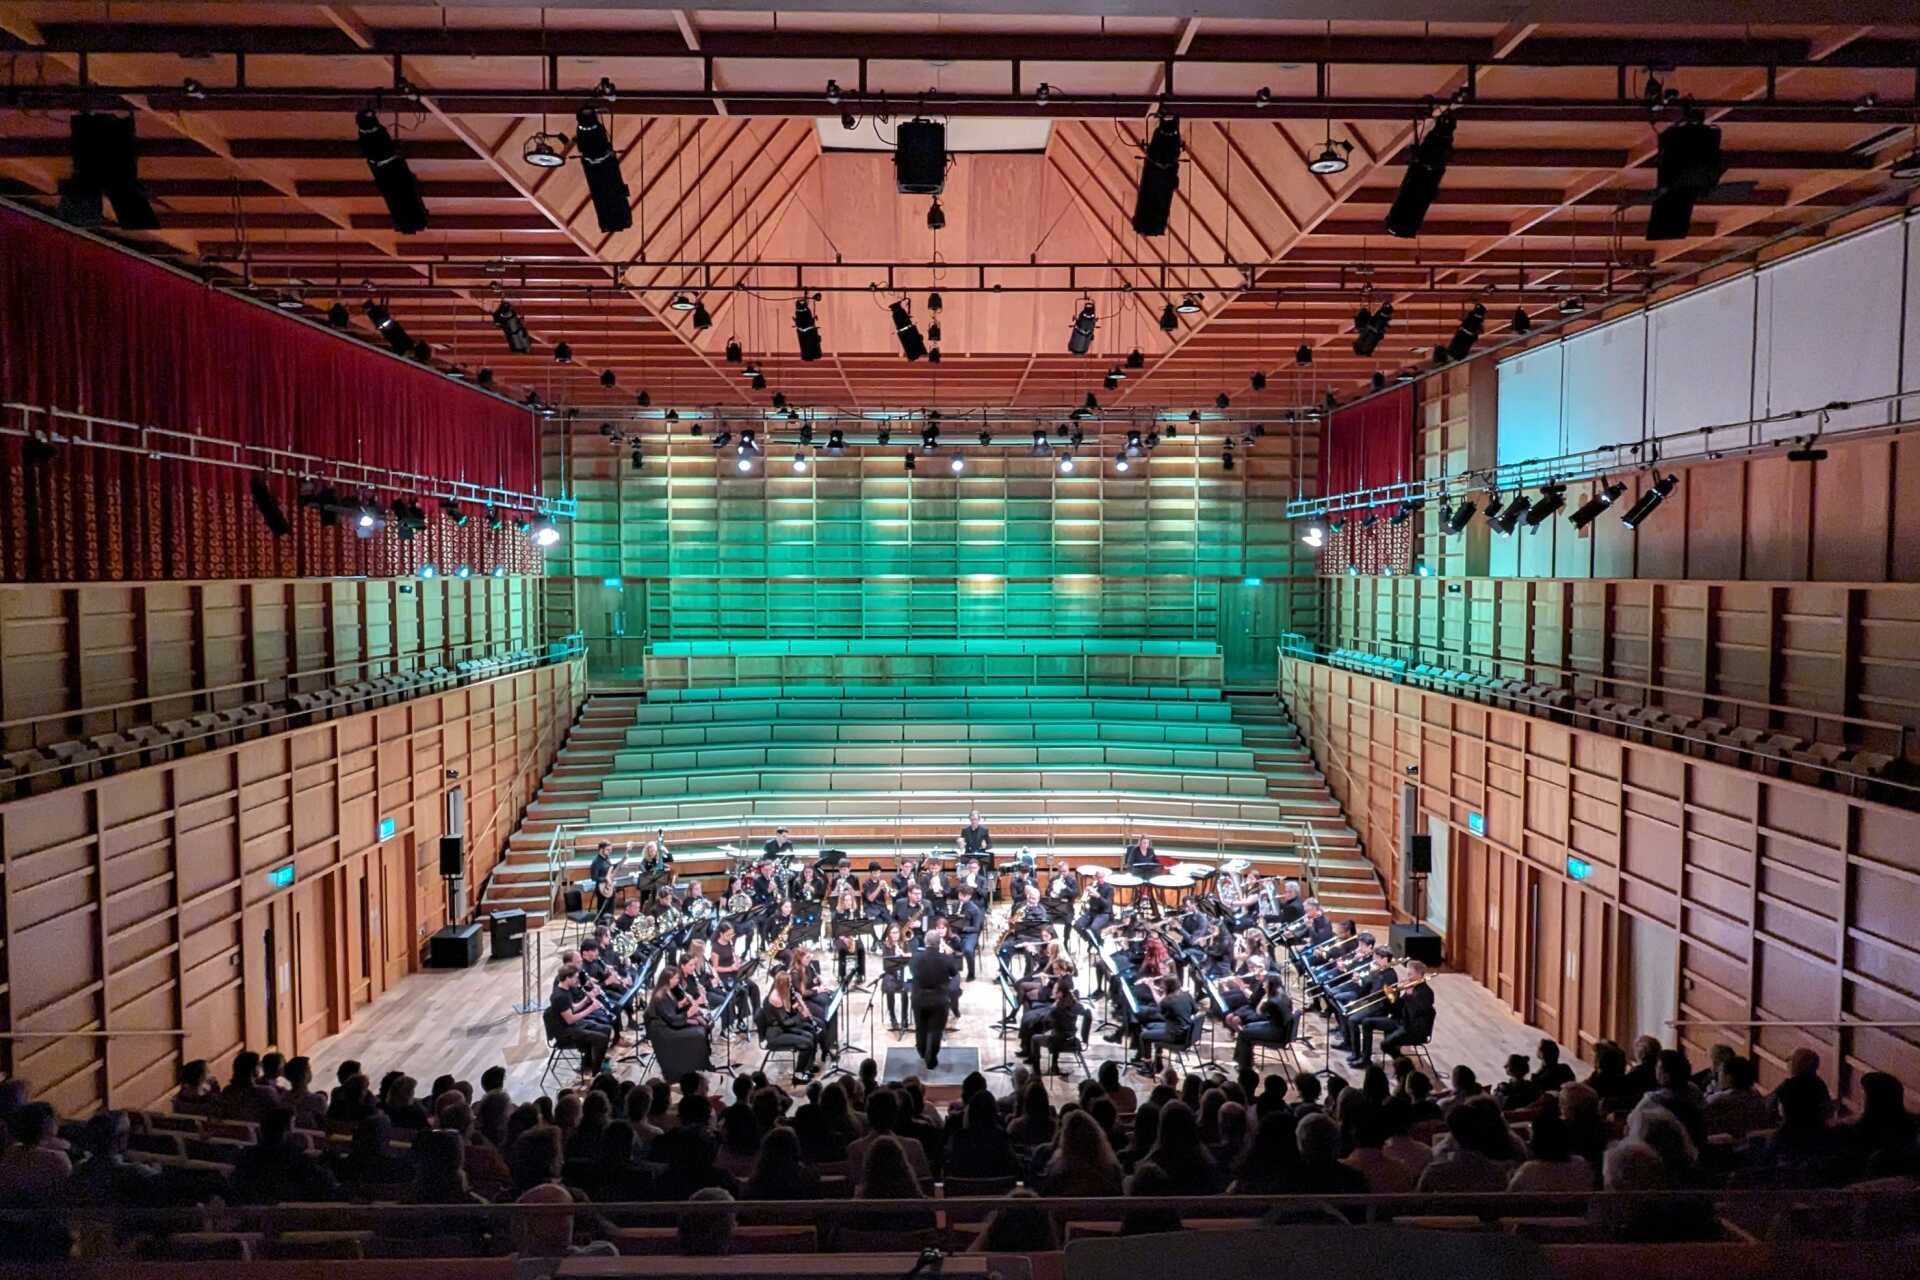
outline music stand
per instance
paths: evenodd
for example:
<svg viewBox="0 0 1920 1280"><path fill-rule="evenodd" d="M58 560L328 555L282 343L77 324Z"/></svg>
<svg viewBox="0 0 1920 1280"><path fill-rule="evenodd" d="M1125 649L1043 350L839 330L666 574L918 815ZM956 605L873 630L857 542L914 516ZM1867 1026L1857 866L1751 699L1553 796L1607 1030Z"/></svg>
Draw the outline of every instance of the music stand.
<svg viewBox="0 0 1920 1280"><path fill-rule="evenodd" d="M840 1062L840 1057L854 1047L847 1044L845 1034L837 1037L832 1064L820 1075L823 1080L839 1074L851 1074ZM823 1015L821 1020L823 1024L831 1022L838 1018L845 1003L847 988L841 987L835 991L834 995ZM860 1048L859 1052L864 1055L866 1051Z"/></svg>
<svg viewBox="0 0 1920 1280"><path fill-rule="evenodd" d="M1227 1015L1227 1002L1220 992L1214 979L1203 970L1196 969L1209 1000L1213 1004L1214 1017L1208 1020L1208 1039L1207 1060L1210 1065L1216 1066L1217 1044L1215 1032L1215 1023Z"/></svg>
<svg viewBox="0 0 1920 1280"><path fill-rule="evenodd" d="M1100 990L1099 997L1102 1003L1102 1016L1099 1025L1091 1029L1097 1031L1118 1028L1111 1018L1111 984L1117 979L1117 973L1106 954L1093 944L1093 939L1089 933L1089 963L1100 977Z"/></svg>

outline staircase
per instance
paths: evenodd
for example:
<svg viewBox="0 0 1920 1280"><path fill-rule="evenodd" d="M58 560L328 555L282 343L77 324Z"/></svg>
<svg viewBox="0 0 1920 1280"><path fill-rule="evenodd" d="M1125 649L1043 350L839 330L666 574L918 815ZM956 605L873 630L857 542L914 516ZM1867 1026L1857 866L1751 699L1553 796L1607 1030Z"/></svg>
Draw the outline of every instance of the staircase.
<svg viewBox="0 0 1920 1280"><path fill-rule="evenodd" d="M1353 918L1361 928L1383 933L1392 920L1390 907L1375 870L1299 734L1298 729L1273 693L1227 694L1233 721L1242 727L1243 742L1254 751L1255 766L1268 780L1269 793L1313 826L1318 843L1318 872L1312 890L1334 920Z"/></svg>
<svg viewBox="0 0 1920 1280"><path fill-rule="evenodd" d="M602 778L612 770L614 751L622 746L643 697L637 693L614 692L591 695L560 749L522 823L510 839L506 854L489 881L479 909L482 913L511 909L526 910L529 928L541 928L554 905L548 858L549 840L559 823L585 821L589 807L598 799ZM563 882L585 876L587 858L578 857L578 865L561 876Z"/></svg>

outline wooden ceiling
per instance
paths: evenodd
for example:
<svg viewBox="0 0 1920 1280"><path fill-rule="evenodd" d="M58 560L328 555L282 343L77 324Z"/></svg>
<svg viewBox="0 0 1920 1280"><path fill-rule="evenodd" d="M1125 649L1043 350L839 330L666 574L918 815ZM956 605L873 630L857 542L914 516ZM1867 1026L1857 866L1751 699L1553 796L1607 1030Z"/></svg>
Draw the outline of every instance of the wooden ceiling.
<svg viewBox="0 0 1920 1280"><path fill-rule="evenodd" d="M0 48L11 88L0 98L0 190L48 209L67 170L66 117L75 108L131 108L161 230L120 235L149 252L298 299L311 310L377 293L443 365L491 369L502 389L590 407L629 403L762 405L777 390L799 407L1064 407L1095 391L1103 403L1187 407L1230 393L1235 409L1281 409L1363 389L1370 374L1421 366L1476 297L1487 302L1491 341L1518 305L1544 325L1577 292L1590 319L1667 277L1729 256L1803 243L1864 197L1910 198L1886 169L1913 146L1920 25L1570 26L1542 22L1348 21L708 10L135 3L0 3ZM1729 188L1699 205L1689 240L1643 239L1657 123L1643 103L1648 74L1693 98L1722 130ZM958 154L946 179L944 231L927 230L927 199L897 196L885 137L921 103L948 119L1047 121L1044 150ZM603 77L617 89L605 104L635 215L630 231L601 233L579 163L535 169L521 155L535 132L566 131ZM1394 240L1383 228L1425 100L1462 94L1455 156L1419 238ZM397 236L355 145L354 111L378 96L432 213L425 232ZM1141 238L1129 226L1149 110L1160 100L1181 117L1187 154L1168 234ZM940 364L902 359L885 304L901 294L942 331ZM1372 358L1353 354L1351 324L1364 290L1396 307L1396 322ZM816 290L826 359L799 362L790 318L797 285ZM530 355L511 355L488 316L505 295L537 341ZM1101 316L1091 355L1069 356L1066 337L1085 288ZM1328 138L1353 144L1346 172L1317 177L1306 163ZM705 332L666 303L676 288L697 294L713 316ZM769 381L756 393L723 356L735 338ZM1191 289L1202 309L1163 334L1160 311ZM1136 348L1146 364L1110 393L1101 376Z"/></svg>

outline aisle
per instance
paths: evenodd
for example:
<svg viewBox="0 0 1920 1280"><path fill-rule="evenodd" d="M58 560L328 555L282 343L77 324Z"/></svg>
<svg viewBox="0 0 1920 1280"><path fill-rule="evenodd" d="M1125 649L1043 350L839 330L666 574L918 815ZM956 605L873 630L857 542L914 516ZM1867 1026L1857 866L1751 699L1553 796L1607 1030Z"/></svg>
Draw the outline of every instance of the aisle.
<svg viewBox="0 0 1920 1280"><path fill-rule="evenodd" d="M489 962L470 970L428 971L408 976L340 1033L322 1040L312 1052L316 1080L330 1087L339 1062L356 1059L375 1081L387 1070L402 1070L417 1078L423 1090L443 1071L476 1082L489 1066L506 1065L509 1090L517 1100L537 1095L547 1052L539 1015L511 1012L521 995L521 964L517 961ZM1493 995L1464 975L1442 971L1433 977L1439 1011L1431 1053L1442 1073L1463 1060L1487 1083L1494 1082L1508 1053L1531 1053L1541 1034L1512 1016ZM993 1027L998 1012L996 987L983 976L963 988L961 1021L950 1027L947 1044L977 1048L983 1067L1003 1062L1002 1042ZM887 1047L914 1045L911 1032L889 1034L876 981L869 1012L866 995L852 996L854 1024L849 1041L868 1051L841 1059L847 1070L857 1070L861 1055L884 1060ZM546 962L539 994L544 996L554 968L562 926L555 924L544 930ZM750 1071L760 1065L762 1050L753 1040L732 1041L735 1066ZM1096 1034L1086 1056L1091 1069L1124 1053ZM1212 1055L1231 1073L1231 1040L1216 1032ZM1049 1091L1060 1101L1073 1096L1077 1078L1049 1080ZM1009 1075L989 1072L996 1093L1007 1090ZM1331 1066L1342 1075L1355 1076L1336 1052ZM714 1062L725 1063L725 1042L714 1041ZM1565 1059L1584 1075L1586 1064L1566 1054ZM1017 1055L1017 1041L1008 1036L1005 1053ZM1318 1069L1324 1061L1314 1057L1303 1065ZM1310 1032L1321 1043L1318 1018ZM632 1074L636 1068L624 1063L621 1074ZM1209 1044L1203 1036L1200 1047L1204 1058Z"/></svg>

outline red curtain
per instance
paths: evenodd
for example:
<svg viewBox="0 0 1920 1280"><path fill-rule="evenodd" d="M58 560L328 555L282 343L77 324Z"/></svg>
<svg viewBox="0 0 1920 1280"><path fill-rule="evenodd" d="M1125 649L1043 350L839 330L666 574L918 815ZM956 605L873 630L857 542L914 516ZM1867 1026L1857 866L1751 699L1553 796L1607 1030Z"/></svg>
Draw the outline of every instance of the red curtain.
<svg viewBox="0 0 1920 1280"><path fill-rule="evenodd" d="M299 324L96 242L11 210L0 209L0 398L454 481L535 494L539 487L538 421L527 411L339 336ZM5 456L17 483L0 534L0 571L12 579L160 578L406 572L421 562L521 571L536 562L510 528L490 533L478 511L463 529L437 519L409 545L388 533L367 542L320 524L317 513L299 511L293 480L274 476L268 484L295 528L291 537L273 540L253 506L247 472L72 448L23 471L20 441L9 439Z"/></svg>
<svg viewBox="0 0 1920 1280"><path fill-rule="evenodd" d="M1320 459L1320 494L1331 496L1407 482L1412 475L1413 430L1415 415L1414 389L1409 384L1336 411L1328 421ZM1362 573L1405 572L1411 564L1411 522L1393 526L1388 520L1398 505L1397 501L1373 507L1337 511L1328 518L1328 537L1317 559L1322 573L1344 572L1353 567ZM1345 526L1336 532L1330 526L1339 521Z"/></svg>

